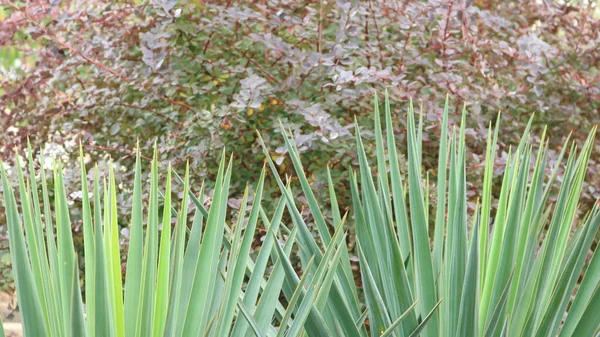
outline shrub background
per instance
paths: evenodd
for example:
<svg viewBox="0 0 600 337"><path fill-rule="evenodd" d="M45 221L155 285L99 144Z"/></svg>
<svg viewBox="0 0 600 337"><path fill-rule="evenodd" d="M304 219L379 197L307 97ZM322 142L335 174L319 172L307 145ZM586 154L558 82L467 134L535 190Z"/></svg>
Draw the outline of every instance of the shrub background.
<svg viewBox="0 0 600 337"><path fill-rule="evenodd" d="M179 173L189 159L195 186L214 179L217 158L224 147L235 154L232 203L236 203L246 182L256 179L265 158L259 150L255 130L261 131L282 173L292 173L283 160L285 149L276 134L280 122L293 133L316 192L323 190L326 164L331 167L335 182L344 176L347 167L356 164L356 155L349 149L350 131L355 117L363 125L370 125L372 91L388 87L392 102L422 101L426 126L423 166L435 176L436 147L443 100L448 93L454 106L451 123L456 122L463 105L468 105L468 152L483 154L488 125L502 111L502 130L499 145L504 154L515 143L531 113L535 112L535 129L547 124L554 138L549 156L555 156L565 136L572 131L578 140L600 119L600 16L596 3L571 2L567 5L545 1L395 1L191 1L156 0L151 2L117 1L106 3L95 1L29 2L27 6L9 1L0 7L1 112L0 154L8 164L14 147L24 149L28 136L36 150L49 156L57 155L65 161L67 191L78 190L78 168L74 165L79 141L83 144L91 170L93 161L104 167L111 156L122 167L133 167L133 149L138 138L144 154L157 142L163 168L170 160ZM585 195L588 204L600 196L600 161L592 158ZM405 125L404 105L395 104L394 122L401 139ZM481 174L483 156L468 157L469 174ZM116 173L120 191L130 190L130 170ZM120 214L126 214L131 201L119 196ZM340 193L341 203L348 204L349 192ZM499 157L497 174L501 174L505 156ZM266 193L277 190L274 182L268 181ZM80 202L75 193L69 199Z"/></svg>

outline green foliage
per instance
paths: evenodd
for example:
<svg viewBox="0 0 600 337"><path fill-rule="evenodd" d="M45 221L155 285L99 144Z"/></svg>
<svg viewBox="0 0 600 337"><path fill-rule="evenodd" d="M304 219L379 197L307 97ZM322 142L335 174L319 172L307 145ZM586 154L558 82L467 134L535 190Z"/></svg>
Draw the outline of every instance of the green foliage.
<svg viewBox="0 0 600 337"><path fill-rule="evenodd" d="M600 329L600 266L597 248L588 264L587 257L600 223L600 210L597 206L581 218L577 211L595 133L594 128L579 152L571 146L562 181L557 183L557 163L548 176L548 143L544 134L536 151L530 140L530 121L518 146L510 151L496 210L492 210L491 178L498 132L489 137L482 202L469 211L466 178L466 113L459 128L440 139L437 185L438 191L436 203L429 198L429 176L422 175L423 115L416 122L412 102L408 105L406 142L409 174L400 173L390 102L386 94L383 128L376 99L373 168L358 124L355 131L358 172L351 172L352 207L349 215L339 213L335 184L328 178L329 207L321 206L306 176L295 139L281 124L282 135L309 211L303 213L289 184L283 181L265 143L259 137L269 167L282 195L275 208L264 207L265 167L252 193L247 187L234 217L228 217L228 201L234 168L223 152L219 162L212 201L207 209L190 190L189 167L182 180L170 167L160 171L155 148L149 182L142 179L140 151L136 158L125 285L122 280L115 176L112 167L102 184L96 170L90 194L84 158L81 154L82 210L84 238L83 261L74 249L69 208L61 163L53 165L54 196L49 197L44 168L37 180L30 150L28 179L17 165L18 195L10 185L6 171L1 165L5 212L9 228L11 257L26 336L300 336L502 336L594 336ZM355 229L360 277L356 282L345 233ZM184 186L181 203L173 202L172 175ZM79 292L79 262L85 263L85 296ZM290 252L300 255L300 270L294 267ZM192 222L188 219L189 203L195 208ZM442 129L448 128L448 114L445 108ZM159 171L167 182L163 189L159 183ZM143 203L142 193L149 193L148 204ZM260 232L261 244L254 243ZM282 216L287 209L289 221Z"/></svg>
<svg viewBox="0 0 600 337"><path fill-rule="evenodd" d="M467 129L467 146L475 153L482 153L488 124L501 110L504 128L497 145L506 153L510 144L518 140L522 126L536 110L532 129L548 124L554 137L548 154L553 160L569 131L576 130L575 140L586 136L578 132L599 122L597 111L600 102L598 13L594 5L549 5L545 2L466 1L464 7L451 0L409 1L394 6L387 1L209 1L87 2L83 8L64 1L50 7L38 0L16 10L7 2L0 7L5 18L0 41L7 55L20 55L18 63L3 64L0 123L8 128L0 137L0 153L9 162L14 145L24 150L28 135L37 151L77 158L79 140L105 173L109 154L123 167L132 167L136 138L143 152L149 153L156 141L163 170L169 161L181 172L189 159L194 183L213 182L223 146L237 154L232 189L240 199L246 182L257 178L263 160L254 130L260 130L281 173L293 173L282 161L286 150L277 140L279 120L292 131L299 150L306 159L305 169L318 194L325 194L326 168L329 164L333 181L347 181L346 166L359 164L349 145L354 115L363 127L371 124L367 111L373 89L389 88L392 100L403 101L410 97L423 103L425 121L435 125L443 114L442 102L449 91L456 99L456 111L465 103L470 107ZM440 128L424 127L423 158L424 169L435 171ZM131 189L132 172L116 170L116 183ZM65 181L74 190L78 168L66 163ZM340 204L350 205L350 186L339 185ZM597 184L584 188L588 204L600 196ZM126 215L131 200L117 194L120 214ZM467 163L475 168L484 167L483 157L468 156ZM275 182L269 177L265 183L267 196L276 190ZM406 128L406 119L392 116L396 128ZM590 171L600 172L594 159ZM507 156L499 156L497 164L501 165ZM450 115L449 124L459 123Z"/></svg>

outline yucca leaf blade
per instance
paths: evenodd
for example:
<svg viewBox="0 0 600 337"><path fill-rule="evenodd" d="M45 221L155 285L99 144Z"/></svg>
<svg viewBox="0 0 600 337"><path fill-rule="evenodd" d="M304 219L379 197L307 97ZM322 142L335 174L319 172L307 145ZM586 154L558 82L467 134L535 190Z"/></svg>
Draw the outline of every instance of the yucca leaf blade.
<svg viewBox="0 0 600 337"><path fill-rule="evenodd" d="M409 194L412 230L412 236L414 248L414 264L416 296L421 299L417 305L417 312L423 316L427 315L432 312L431 323L426 326L423 332L425 336L433 337L438 335L438 323L437 312L432 311L437 304L435 283L433 273L433 263L429 243L427 215L422 187L420 162L421 162L420 146L421 140L417 138L412 104L412 100L409 105L407 130L408 148L408 158Z"/></svg>
<svg viewBox="0 0 600 337"><path fill-rule="evenodd" d="M125 332L127 336L136 336L136 328L140 310L141 300L141 290L143 247L142 189L141 170L141 159L139 145L136 150L136 157L134 173L133 192L133 199L131 207L131 218L129 232L129 242L124 293L124 312Z"/></svg>
<svg viewBox="0 0 600 337"><path fill-rule="evenodd" d="M27 254L27 249L21 223L19 219L17 205L15 199L14 192L8 181L4 165L0 163L0 169L2 177L3 191L5 203L4 204L9 232L9 243L11 255L11 261L13 268L15 283L18 290L17 295L19 303L24 308L28 308L22 314L23 333L32 336L43 336L49 334L49 331L43 320L38 320L42 315L41 305L36 294L33 277Z"/></svg>
<svg viewBox="0 0 600 337"><path fill-rule="evenodd" d="M225 222L225 210L227 203L230 176L231 172L231 160L225 171L225 154L223 153L220 163L215 186L215 192L206 222L206 226L200 248L198 263L195 268L195 275L190 296L189 306L186 311L186 315L183 328L183 335L191 335L195 336L204 331L210 320L210 308L212 300L219 258L218 256L222 245Z"/></svg>
<svg viewBox="0 0 600 337"><path fill-rule="evenodd" d="M167 313L169 308L170 268L171 238L171 166L170 163L167 172L167 178L164 199L162 227L160 238L160 248L158 260L156 291L154 306L153 331L155 337L164 336L167 317Z"/></svg>

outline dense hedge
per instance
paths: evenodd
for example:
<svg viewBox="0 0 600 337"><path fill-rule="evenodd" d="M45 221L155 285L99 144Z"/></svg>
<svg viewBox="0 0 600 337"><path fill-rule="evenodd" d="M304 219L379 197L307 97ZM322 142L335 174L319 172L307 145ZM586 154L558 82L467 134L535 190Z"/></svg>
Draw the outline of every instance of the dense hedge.
<svg viewBox="0 0 600 337"><path fill-rule="evenodd" d="M79 141L90 156L88 161L105 165L110 156L130 168L136 139L146 155L157 141L163 165L170 160L180 172L183 162L190 161L196 186L205 178L214 178L217 157L225 146L236 155L235 192L243 189L245 182L255 179L263 163L255 131L259 130L277 158L285 152L281 140L273 136L281 124L291 129L317 192L322 184L326 165L330 165L336 181L357 158L348 146L349 132L355 117L367 126L373 89L389 88L392 101L406 102L409 97L422 104L426 126L423 165L435 175L435 151L439 128L434 127L441 116L443 99L449 93L454 111L466 104L472 124L467 131L470 153L482 153L488 125L502 111L501 149L505 151L513 144L534 111L534 128L547 124L554 135L565 136L573 129L577 139L599 120L600 94L600 19L595 5L562 6L545 1L398 1L300 1L278 0L242 1L196 1L184 5L172 0L155 0L150 2L114 1L106 3L88 1L85 9L71 1L22 5L11 1L2 6L2 68L0 125L7 127L0 135L0 150L5 160L14 146L24 147L28 136L36 150L60 155L65 160L77 155ZM395 106L394 117L400 138L405 124L405 106ZM600 196L598 180L592 180L586 191L588 201ZM66 183L76 183L74 161L69 160L66 169ZM470 173L480 172L483 157L469 157ZM130 172L117 172L122 189L129 189ZM555 155L564 139L552 139L550 155ZM599 162L592 160L590 175L599 177ZM290 172L282 157L277 161L282 172ZM121 200L121 213L126 215L128 200ZM451 112L452 122L457 120L458 111ZM504 157L498 159L500 175ZM267 192L276 186L269 182Z"/></svg>

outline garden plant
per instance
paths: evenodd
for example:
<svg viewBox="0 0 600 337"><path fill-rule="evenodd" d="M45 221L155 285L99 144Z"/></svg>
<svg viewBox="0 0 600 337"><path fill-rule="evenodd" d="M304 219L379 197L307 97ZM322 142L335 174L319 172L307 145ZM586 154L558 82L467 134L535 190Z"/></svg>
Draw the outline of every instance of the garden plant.
<svg viewBox="0 0 600 337"><path fill-rule="evenodd" d="M111 168L107 181L99 178L97 169L90 183L81 151L81 185L84 253L81 257L74 248L68 199L60 161L54 164L51 190L45 168L38 169L30 150L23 170L18 158L14 170L19 182L17 192L12 188L4 165L0 165L13 271L25 336L510 336L594 336L600 329L600 254L591 247L600 222L600 210L596 204L586 215L579 212L580 196L597 129L593 128L581 149L566 143L554 164L548 161L548 140L544 132L539 143L532 145L529 122L519 143L511 148L501 178L499 195L492 192L499 123L488 129L483 187L474 198L468 197L465 141L467 116L463 109L460 126L449 129L447 99L442 119L437 175L424 174L422 164L423 113L414 113L412 101L408 103L405 164L400 163L396 143L399 132L392 121L403 113L391 110L386 92L383 115L375 97L373 152L367 152L359 125L354 130L358 169L349 173L352 204L348 212L340 212L334 180L328 179L329 202L326 207L318 200L304 170L293 136L282 125L281 132L296 176L283 180L261 137L266 163L259 178L247 187L235 215L230 217L228 201L233 168L231 156L221 153L210 206L204 207L203 187L197 194L190 185L189 167L182 178L170 167L160 173L155 149L148 180L144 179L140 150L135 162L128 249L121 250L115 174ZM273 208L262 207L265 176L275 179L282 195ZM302 210L292 190L299 186L309 211ZM173 199L172 184L182 185L181 201ZM564 158L563 179L556 179ZM349 231L353 233L353 247L347 244ZM473 212L467 204L476 202Z"/></svg>
<svg viewBox="0 0 600 337"><path fill-rule="evenodd" d="M351 205L347 165L357 165L351 147L353 117L363 126L371 128L369 109L373 90L389 88L391 101L404 102L410 97L423 104L425 115L423 162L425 169L436 167L440 128L428 128L442 117L445 94L453 94L452 109L459 109L465 101L470 107L466 128L469 154L481 154L485 149L487 123L503 111L499 153L508 152L508 145L517 141L532 112L536 112L531 131L538 136L546 124L550 135L548 161L556 161L557 149L572 129L578 141L595 124L600 123L600 9L596 1L427 0L421 1L352 0L156 1L87 1L81 7L76 1L0 0L0 124L7 128L0 135L0 158L13 165L13 148L17 146L24 154L29 136L35 154L63 158L66 190L79 190L78 143L98 164L101 174L107 173L109 154L115 167L134 167L136 138L143 154L150 154L157 140L160 170L165 170L168 162L180 173L189 160L191 185L215 181L222 147L235 154L230 195L241 199L246 182L259 176L264 158L254 130L259 129L281 173L294 174L284 160L286 150L278 136L279 122L291 130L309 179L326 186L328 164L342 206ZM133 169L115 175L116 184L126 186L116 194L119 213L129 218ZM600 163L591 158L584 200L589 206L600 194ZM481 181L483 157L468 155L465 163L476 167L468 171L468 182ZM265 183L265 203L277 195L277 185L268 174ZM394 114L393 121L398 128L406 127L406 119ZM506 158L499 155L497 165Z"/></svg>
<svg viewBox="0 0 600 337"><path fill-rule="evenodd" d="M1 0L0 7L0 159L14 167L14 147L24 154L30 139L34 158L45 157L45 168L52 168L52 158L62 162L65 191L80 190L79 143L83 146L87 168L97 162L100 179L108 178L109 164L114 166L119 226L126 226L131 216L136 139L144 161L157 143L158 169L164 172L168 165L182 173L189 161L191 187L205 183L206 195L211 197L223 148L234 155L229 197L239 204L246 185L260 175L264 158L255 130L259 130L280 174L294 175L279 135L281 124L287 129L303 159L305 173L320 204L326 205L328 173L335 184L340 209L351 207L350 167L359 168L352 144L354 118L365 128L372 129L370 110L372 91L389 88L391 101L404 102L410 97L424 106L422 169L435 175L441 128L435 125L442 117L445 94L452 93L452 111L467 103L470 108L465 127L468 194L482 181L487 127L503 111L492 188L496 196L510 145L516 143L533 110L536 114L531 126L534 143L548 126L548 163L555 163L567 134L580 146L593 125L600 122L600 5L599 1L423 0L419 1L355 0L280 0L228 1L123 0L103 1L45 0ZM600 161L591 156L580 208L586 212L600 195ZM13 292L14 284L10 273L6 222L0 213L0 291ZM406 171L404 129L407 122L402 114L391 115L398 137L400 169ZM262 206L273 210L280 189L270 173L265 178ZM71 220L74 228L82 228L80 198L76 198ZM375 153L372 132L363 132L366 153ZM83 252L82 231L74 231L75 250ZM181 196L183 185L173 184L173 193ZM308 206L294 188L294 197ZM142 193L142 203L148 203L148 193ZM473 211L475 198L471 198L468 211ZM159 179L159 188L164 189L166 179ZM555 179L563 180L561 169ZM18 187L13 175L10 185Z"/></svg>

